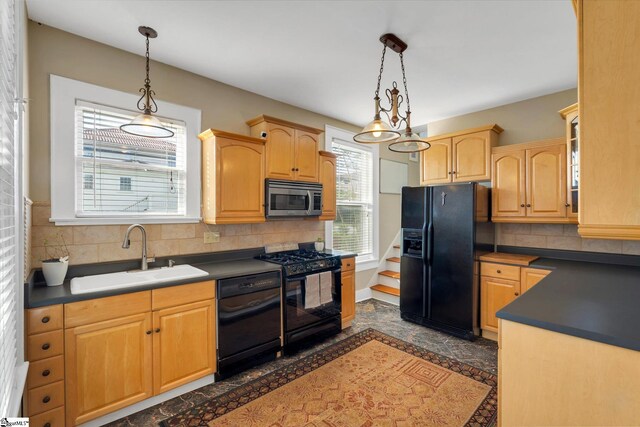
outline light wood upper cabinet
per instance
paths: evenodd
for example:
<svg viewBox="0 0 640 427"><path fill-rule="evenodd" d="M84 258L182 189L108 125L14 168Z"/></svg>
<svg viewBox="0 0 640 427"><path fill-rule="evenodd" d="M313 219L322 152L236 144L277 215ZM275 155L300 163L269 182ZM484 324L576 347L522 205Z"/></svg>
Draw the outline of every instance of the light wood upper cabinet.
<svg viewBox="0 0 640 427"><path fill-rule="evenodd" d="M214 334L215 314L214 299L164 309L153 312L153 336L154 394L159 394L207 375L212 374L215 370L215 347Z"/></svg>
<svg viewBox="0 0 640 427"><path fill-rule="evenodd" d="M202 201L204 222L214 224L249 223L265 222L264 199L265 159L265 140L210 129L198 135L202 142L202 160L203 164L202 177Z"/></svg>
<svg viewBox="0 0 640 427"><path fill-rule="evenodd" d="M273 117L263 115L246 122L251 127L251 136L258 138L266 138L266 178L312 182L319 182L318 157L318 137L322 130L309 127Z"/></svg>
<svg viewBox="0 0 640 427"><path fill-rule="evenodd" d="M420 152L420 184L425 185L445 183L451 182L452 169L451 148L452 141L450 137L445 139L430 141L431 147L428 149Z"/></svg>
<svg viewBox="0 0 640 427"><path fill-rule="evenodd" d="M578 91L580 128L580 171L579 232L582 237L593 238L640 240L640 192L638 186L640 182L640 101L640 56L637 49L640 44L640 2L619 0L597 1L586 1L580 0L577 7L579 67Z"/></svg>
<svg viewBox="0 0 640 427"><path fill-rule="evenodd" d="M525 168L525 152L522 150L517 151L497 154L492 154L492 185L493 189L491 198L492 202L492 217L522 217L526 215L526 198L525 193L526 189Z"/></svg>
<svg viewBox="0 0 640 427"><path fill-rule="evenodd" d="M568 215L566 192L566 170L567 164L565 139L554 139L497 147L492 149L492 219L497 222L536 222L569 223L576 221Z"/></svg>
<svg viewBox="0 0 640 427"><path fill-rule="evenodd" d="M333 153L324 151L320 151L319 156L319 172L320 182L323 187L323 196L322 213L319 219L322 220L335 220L336 216L336 164L337 156Z"/></svg>
<svg viewBox="0 0 640 427"><path fill-rule="evenodd" d="M567 216L573 218L577 219L578 215L579 185L579 156L580 146L579 127L578 104L574 104L559 111L560 115L565 119L566 125L566 139L567 167L567 200L566 204L568 205Z"/></svg>
<svg viewBox="0 0 640 427"><path fill-rule="evenodd" d="M77 425L153 396L152 377L152 356L151 313L147 312L100 322L93 323L65 330L66 377L66 398L67 426Z"/></svg>
<svg viewBox="0 0 640 427"><path fill-rule="evenodd" d="M567 217L566 200L566 145L564 144L530 149L526 150L527 190L528 199L527 208L527 217Z"/></svg>
<svg viewBox="0 0 640 427"><path fill-rule="evenodd" d="M269 123L267 124L268 142L266 145L266 177L271 178L287 180L291 180L295 179L296 145L295 131L293 128Z"/></svg>
<svg viewBox="0 0 640 427"><path fill-rule="evenodd" d="M452 139L453 165L453 182L486 181L491 180L491 148L497 144L498 132L491 130L458 136Z"/></svg>
<svg viewBox="0 0 640 427"><path fill-rule="evenodd" d="M491 148L498 144L498 136L502 129L497 125L491 125L448 134L434 136L426 139L432 147L420 153L420 179L421 185L439 184L453 182L486 181L491 179Z"/></svg>

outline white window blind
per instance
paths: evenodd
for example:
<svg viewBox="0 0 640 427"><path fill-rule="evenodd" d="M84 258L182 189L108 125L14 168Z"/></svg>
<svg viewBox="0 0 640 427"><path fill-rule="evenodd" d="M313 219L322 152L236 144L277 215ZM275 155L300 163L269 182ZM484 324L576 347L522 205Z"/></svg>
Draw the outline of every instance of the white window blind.
<svg viewBox="0 0 640 427"><path fill-rule="evenodd" d="M174 131L174 136L170 138L148 138L132 135L120 130L120 125L129 122L136 114L129 111L77 100L75 109L76 217L153 216L167 215L172 216L185 215L187 175L186 166L186 125L182 122L163 119L162 124Z"/></svg>
<svg viewBox="0 0 640 427"><path fill-rule="evenodd" d="M22 361L18 362L18 323L19 291L20 281L18 267L21 262L19 258L19 213L21 209L18 204L19 188L17 125L18 113L16 100L18 95L16 75L17 59L16 6L15 0L3 0L0 4L0 321L1 325L0 366L0 416L15 416L16 404L20 398L18 364L22 365Z"/></svg>
<svg viewBox="0 0 640 427"><path fill-rule="evenodd" d="M356 253L361 257L374 254L374 246L373 229L374 225L373 216L374 205L373 182L373 155L371 150L365 147L359 148L338 140L333 140L332 151L338 155L336 166L336 202L337 212L336 219L333 224L333 248Z"/></svg>

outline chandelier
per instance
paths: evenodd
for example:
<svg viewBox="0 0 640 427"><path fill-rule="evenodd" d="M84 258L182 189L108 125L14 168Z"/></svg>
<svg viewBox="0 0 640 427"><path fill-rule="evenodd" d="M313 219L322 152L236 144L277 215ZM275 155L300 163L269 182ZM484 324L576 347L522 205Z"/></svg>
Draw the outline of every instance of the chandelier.
<svg viewBox="0 0 640 427"><path fill-rule="evenodd" d="M173 131L163 126L159 119L151 115L157 112L158 108L156 103L153 97L155 93L151 88L149 74L149 63L150 59L149 54L149 38L156 38L158 34L153 28L141 26L137 29L146 39L146 77L144 81L144 86L139 91L142 95L137 103L137 108L144 113L137 115L130 123L119 126L121 130L134 135L151 138L168 138L174 135Z"/></svg>
<svg viewBox="0 0 640 427"><path fill-rule="evenodd" d="M403 52L407 49L408 45L395 35L389 33L380 37L383 48L380 67L374 99L375 107L374 119L364 127L362 131L354 136L354 141L362 144L381 143L390 143L389 150L396 152L408 153L422 151L430 148L430 144L422 139L411 130L410 119L411 111L403 58ZM389 106L385 108L381 106L379 95L386 51L388 47L399 54L404 88L404 97L400 92L395 81L392 85L392 89L386 89L385 93ZM404 117L400 111L400 107L406 99L406 111ZM405 128L402 133L398 130L404 122ZM382 120L381 113L385 114L387 121Z"/></svg>

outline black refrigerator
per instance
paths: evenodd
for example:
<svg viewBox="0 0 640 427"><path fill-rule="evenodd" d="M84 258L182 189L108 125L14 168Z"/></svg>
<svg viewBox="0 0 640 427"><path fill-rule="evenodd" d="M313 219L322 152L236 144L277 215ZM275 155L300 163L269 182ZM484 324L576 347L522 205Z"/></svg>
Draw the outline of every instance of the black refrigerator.
<svg viewBox="0 0 640 427"><path fill-rule="evenodd" d="M443 331L470 340L479 334L479 265L477 259L480 253L493 251L494 239L493 224L489 221L490 189L475 183L466 183L426 187L403 187L402 192L400 307L402 319Z"/></svg>

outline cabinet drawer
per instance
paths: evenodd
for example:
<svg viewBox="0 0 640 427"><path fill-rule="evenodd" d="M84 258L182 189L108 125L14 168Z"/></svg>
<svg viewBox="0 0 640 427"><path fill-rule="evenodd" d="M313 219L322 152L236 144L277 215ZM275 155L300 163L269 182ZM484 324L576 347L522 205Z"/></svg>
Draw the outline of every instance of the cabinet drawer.
<svg viewBox="0 0 640 427"><path fill-rule="evenodd" d="M351 257L353 258L348 258L342 259L342 266L341 264L342 271L347 271L354 270L355 268L355 258Z"/></svg>
<svg viewBox="0 0 640 427"><path fill-rule="evenodd" d="M505 279L510 280L520 281L520 267L508 265L491 263L481 263L481 275L489 277Z"/></svg>
<svg viewBox="0 0 640 427"><path fill-rule="evenodd" d="M215 298L215 281L207 281L191 284L171 287L152 290L152 309L156 310Z"/></svg>
<svg viewBox="0 0 640 427"><path fill-rule="evenodd" d="M41 413L64 405L64 381L58 381L58 382L51 384L31 389L28 392L28 414L29 416Z"/></svg>
<svg viewBox="0 0 640 427"><path fill-rule="evenodd" d="M63 305L55 305L53 306L49 306L38 308L29 309L27 312L27 334L29 335L60 329L63 327Z"/></svg>
<svg viewBox="0 0 640 427"><path fill-rule="evenodd" d="M52 410L33 416L29 417L30 425L32 427L65 427L65 410L64 406Z"/></svg>
<svg viewBox="0 0 640 427"><path fill-rule="evenodd" d="M151 291L140 292L101 298L65 304L65 328L69 328L141 313L151 311Z"/></svg>
<svg viewBox="0 0 640 427"><path fill-rule="evenodd" d="M54 357L30 363L27 378L27 388L30 389L58 381L63 380L64 376L64 356L56 356Z"/></svg>
<svg viewBox="0 0 640 427"><path fill-rule="evenodd" d="M59 330L28 336L27 341L27 355L29 361L35 361L63 354L64 350L63 337L63 330Z"/></svg>

